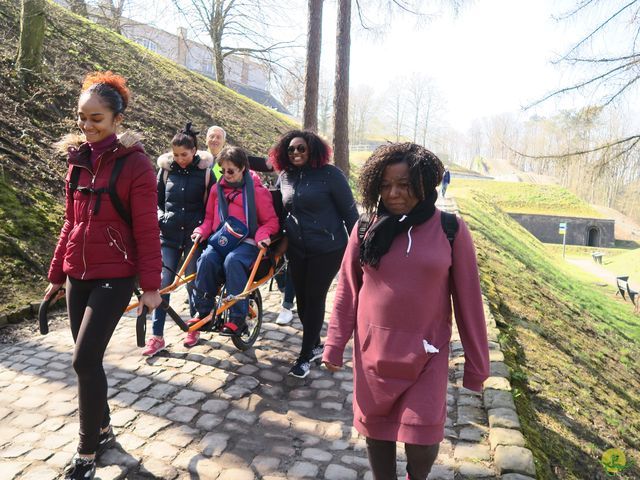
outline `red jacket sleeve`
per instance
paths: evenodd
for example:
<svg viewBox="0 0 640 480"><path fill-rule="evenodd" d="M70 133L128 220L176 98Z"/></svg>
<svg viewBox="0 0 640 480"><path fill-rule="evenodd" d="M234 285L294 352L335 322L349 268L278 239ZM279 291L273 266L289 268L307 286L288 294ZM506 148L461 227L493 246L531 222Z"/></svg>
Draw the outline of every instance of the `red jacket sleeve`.
<svg viewBox="0 0 640 480"><path fill-rule="evenodd" d="M60 232L59 236L50 265L48 273L48 279L51 283L60 284L66 282L66 275L63 271L63 263L67 248L67 242L69 234L73 227L75 222L74 205L72 194L69 188L68 183L71 171L71 166L67 172L65 180L65 207L64 222Z"/></svg>
<svg viewBox="0 0 640 480"><path fill-rule="evenodd" d="M160 244L160 233L157 215L157 182L156 175L150 161L146 155L140 154L135 156L136 161L132 166L132 177L130 195L130 207L132 219L132 230L137 252L138 272L140 288L144 291L160 289L162 264Z"/></svg>
<svg viewBox="0 0 640 480"><path fill-rule="evenodd" d="M278 218L273 205L273 200L270 191L258 180L254 179L255 195L258 228L254 237L255 241L259 242L268 238L272 235L278 233L280 227Z"/></svg>
<svg viewBox="0 0 640 480"><path fill-rule="evenodd" d="M463 346L465 355L463 386L471 390L481 391L483 382L489 377L489 354L487 334L476 256L471 236L467 225L458 217L459 228L453 244L452 293L455 317Z"/></svg>
<svg viewBox="0 0 640 480"><path fill-rule="evenodd" d="M328 328L323 357L323 361L326 361L337 366L342 366L344 350L354 331L356 325L359 293L361 288L363 271L359 261L359 249L358 228L353 228L348 242L339 273L332 314Z"/></svg>

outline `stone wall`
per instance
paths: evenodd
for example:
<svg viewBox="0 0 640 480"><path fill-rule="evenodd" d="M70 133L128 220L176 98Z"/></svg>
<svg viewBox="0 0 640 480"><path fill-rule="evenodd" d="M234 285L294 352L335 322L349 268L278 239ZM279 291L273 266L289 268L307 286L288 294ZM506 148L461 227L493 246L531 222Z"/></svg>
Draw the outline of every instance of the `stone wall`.
<svg viewBox="0 0 640 480"><path fill-rule="evenodd" d="M584 218L562 216L510 213L510 216L542 242L562 244L563 239L559 232L559 224L563 222L567 223L566 244L599 247L615 247L614 229L615 221L610 219Z"/></svg>

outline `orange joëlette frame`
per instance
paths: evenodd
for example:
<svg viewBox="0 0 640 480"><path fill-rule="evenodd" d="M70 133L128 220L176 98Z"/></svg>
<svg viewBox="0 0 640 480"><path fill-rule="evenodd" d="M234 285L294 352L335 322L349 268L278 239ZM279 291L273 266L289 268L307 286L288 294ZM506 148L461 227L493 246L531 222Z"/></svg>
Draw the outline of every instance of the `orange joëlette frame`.
<svg viewBox="0 0 640 480"><path fill-rule="evenodd" d="M255 290L270 280L276 272L273 264L270 268L267 274L262 278L256 281L255 280L256 273L268 248L261 247L256 260L253 265L250 275L243 291L229 300L224 302L218 309L196 323L189 325L188 331L198 330L204 325L211 321L214 317L219 315L237 302L249 296ZM184 271L191 260L197 248L198 244L195 242L172 284L160 290L160 294L170 293L177 288L193 280L196 274L193 274L183 277ZM139 301L130 304L125 311L127 312L139 306ZM280 257L278 254L273 262L277 265Z"/></svg>

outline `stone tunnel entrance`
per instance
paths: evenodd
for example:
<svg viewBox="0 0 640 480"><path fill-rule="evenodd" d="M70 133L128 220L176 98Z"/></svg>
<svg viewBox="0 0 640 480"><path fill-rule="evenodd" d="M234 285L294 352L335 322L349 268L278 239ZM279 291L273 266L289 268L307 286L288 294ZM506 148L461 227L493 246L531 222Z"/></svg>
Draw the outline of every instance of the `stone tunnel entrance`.
<svg viewBox="0 0 640 480"><path fill-rule="evenodd" d="M593 247L599 247L600 245L600 235L599 231L597 227L590 227L588 231L587 245Z"/></svg>

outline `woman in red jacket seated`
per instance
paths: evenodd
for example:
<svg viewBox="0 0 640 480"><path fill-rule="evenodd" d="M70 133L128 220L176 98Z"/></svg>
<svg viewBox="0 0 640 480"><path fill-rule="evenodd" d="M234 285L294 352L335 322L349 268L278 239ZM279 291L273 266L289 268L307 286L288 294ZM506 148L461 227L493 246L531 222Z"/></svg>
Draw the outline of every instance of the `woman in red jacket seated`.
<svg viewBox="0 0 640 480"><path fill-rule="evenodd" d="M115 133L123 119L130 94L123 77L105 72L89 74L85 79L78 103L77 123L85 138L77 147L69 144L70 137L59 144L68 146L68 173L66 179L65 218L48 274L50 283L45 292L45 300L54 295L66 281L66 298L71 329L74 340L73 367L77 374L80 430L78 453L65 470L65 479L91 479L95 473L95 458L115 443L107 401L107 381L102 364L104 353L116 326L131 298L137 276L143 293L140 303L152 310L162 302L159 293L162 265L156 208L157 200L155 171L136 135L126 133L118 137ZM115 191L110 190L112 172L118 162L122 168L115 182Z"/></svg>
<svg viewBox="0 0 640 480"><path fill-rule="evenodd" d="M197 315L191 322L196 322L208 315L214 307L214 298L225 278L227 293L231 295L238 294L243 291L248 279L248 271L258 256L259 248L270 245L270 237L279 231L279 221L274 209L271 194L263 185L257 175L249 170L247 154L240 147L226 147L219 154L217 159L223 173L223 177L209 195L204 222L194 230L192 238L195 242L208 238L208 245L198 260L193 300ZM246 327L245 319L248 312L248 300L241 300L230 308L230 322L222 330L222 335L240 335ZM184 346L191 347L197 344L199 337L199 331L188 332L184 342ZM229 235L227 226L231 226L235 235ZM235 241L240 242L229 251Z"/></svg>

